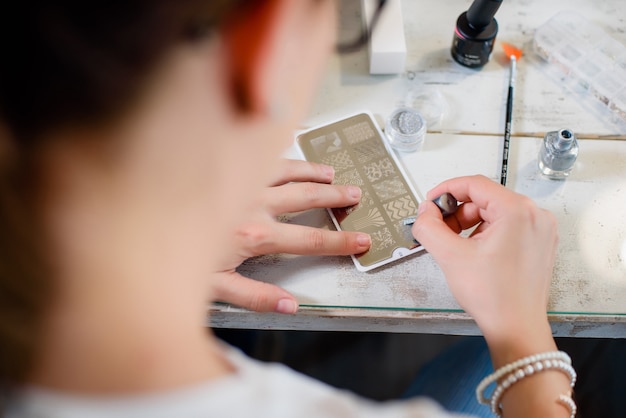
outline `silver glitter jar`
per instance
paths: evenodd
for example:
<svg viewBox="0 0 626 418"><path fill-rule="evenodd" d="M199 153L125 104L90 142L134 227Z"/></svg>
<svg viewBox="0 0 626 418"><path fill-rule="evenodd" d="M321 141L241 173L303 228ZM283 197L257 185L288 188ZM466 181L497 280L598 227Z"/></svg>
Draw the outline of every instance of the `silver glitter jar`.
<svg viewBox="0 0 626 418"><path fill-rule="evenodd" d="M393 148L400 151L411 152L421 149L426 132L426 122L423 116L415 109L408 107L399 107L389 117L386 122L385 133L388 141Z"/></svg>

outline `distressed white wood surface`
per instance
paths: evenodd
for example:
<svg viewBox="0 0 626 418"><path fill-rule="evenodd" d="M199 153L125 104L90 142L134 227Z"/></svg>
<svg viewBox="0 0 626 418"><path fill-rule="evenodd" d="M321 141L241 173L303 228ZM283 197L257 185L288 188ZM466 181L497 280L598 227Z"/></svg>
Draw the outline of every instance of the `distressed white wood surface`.
<svg viewBox="0 0 626 418"><path fill-rule="evenodd" d="M515 116L509 168L508 186L531 197L541 206L554 212L559 221L560 243L549 305L555 335L605 336L626 337L626 140L580 140L580 156L571 177L562 183L545 179L537 173L536 162L540 139L546 131L568 127L583 137L624 134L620 129L591 113L574 96L545 74L541 62L529 53L520 61L514 111ZM497 181L499 177L508 68L495 53L489 64L480 71L465 69L453 62L448 53L455 17L469 6L470 1L452 2L405 1L403 5L408 49L407 72L396 76L369 76L366 55L360 54L333 59L306 126L314 126L364 109L372 111L380 122L411 91L438 88L450 106L441 124L431 128L421 152L400 156L416 187L423 194L440 181L460 175L483 174ZM250 277L280 285L295 294L303 306L297 316L261 315L226 306L214 306L211 313L214 326L262 328L361 330L474 334L478 331L469 318L462 313L448 289L441 271L429 254L423 253L365 274L358 272L349 257L325 257L272 255L249 260L239 270ZM534 29L560 10L576 9L626 44L624 25L626 6L621 0L587 1L552 1L526 0L504 3L497 15L500 26L499 39L521 46L528 44ZM333 228L324 210L297 215L292 222ZM353 2L343 2L343 21L351 22L358 18L358 9L348 9Z"/></svg>
<svg viewBox="0 0 626 418"><path fill-rule="evenodd" d="M609 140L581 140L579 157L574 170L566 182L544 179L537 171L537 156L540 142L538 138L513 137L511 143L509 187L532 198L541 206L555 213L559 222L560 241L549 307L551 312L626 314L626 198L626 142ZM281 285L296 295L302 304L320 306L450 310L459 309L448 289L441 271L429 254L423 253L367 273L358 273L349 257L331 257L270 255L247 261L240 271L248 276ZM422 152L401 155L401 160L419 191L423 193L447 178L465 175L482 174L499 182L501 154L498 137L443 134L428 134ZM295 216L292 222L332 228L326 212L319 210Z"/></svg>
<svg viewBox="0 0 626 418"><path fill-rule="evenodd" d="M610 125L605 118L590 111L591 100L583 100L571 93L546 71L547 64L535 55L530 45L535 29L563 10L577 11L622 43L626 45L626 3L621 0L523 0L504 2L496 14L499 30L493 54L488 64L480 70L468 69L456 63L449 54L454 27L458 15L469 7L472 1L449 1L406 0L402 3L407 47L406 71L400 75L372 76L368 74L367 50L352 54L332 57L307 126L314 126L361 109L367 109L383 118L391 113L397 103L406 99L407 93L437 89L442 93L448 105L442 122L430 129L435 131L503 134L509 63L503 52L499 41L505 41L522 49L524 53L518 64L514 109L513 134L536 134L567 127L582 135L626 135L626 127ZM343 28L360 24L360 1L340 0L341 24Z"/></svg>

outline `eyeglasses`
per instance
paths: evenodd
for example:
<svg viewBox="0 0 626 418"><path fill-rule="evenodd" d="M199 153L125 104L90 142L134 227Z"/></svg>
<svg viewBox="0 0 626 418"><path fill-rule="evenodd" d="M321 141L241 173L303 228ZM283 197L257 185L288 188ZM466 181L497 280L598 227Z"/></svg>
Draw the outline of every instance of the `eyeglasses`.
<svg viewBox="0 0 626 418"><path fill-rule="evenodd" d="M359 30L357 36L352 37L345 41L337 42L336 51L340 54L351 53L360 50L370 39L375 26L380 16L382 10L387 0L379 0L377 7L373 14L369 25L363 25Z"/></svg>

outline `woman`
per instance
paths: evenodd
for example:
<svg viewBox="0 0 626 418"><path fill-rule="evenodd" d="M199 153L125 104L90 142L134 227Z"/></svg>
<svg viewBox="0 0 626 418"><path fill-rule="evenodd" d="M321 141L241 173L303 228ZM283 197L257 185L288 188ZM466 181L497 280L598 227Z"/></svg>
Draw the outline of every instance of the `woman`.
<svg viewBox="0 0 626 418"><path fill-rule="evenodd" d="M374 405L303 378L284 368L254 363L219 343L205 327L207 301L224 300L254 309L293 313L298 309L295 298L283 290L238 276L233 269L251 255L277 251L349 254L364 251L370 245L368 236L289 227L286 236L272 218L278 213L315 207L352 205L360 200L358 188L330 186L333 173L327 166L278 161L306 110L334 41L334 7L332 1L238 1L164 0L111 2L41 1L13 3L2 13L1 38L5 59L0 69L2 200L2 376L9 389L8 416L152 416L448 416L427 399L391 405ZM464 203L456 216L445 223L433 203L422 204L413 232L442 267L456 299L475 319L485 336L496 368L527 356L556 350L545 311L557 239L554 217L525 198L480 177L452 179L431 190L430 197L449 191ZM571 408L564 399L570 388L566 374L556 368L519 379L501 398L505 416L569 416ZM456 233L480 223L471 239L461 239Z"/></svg>

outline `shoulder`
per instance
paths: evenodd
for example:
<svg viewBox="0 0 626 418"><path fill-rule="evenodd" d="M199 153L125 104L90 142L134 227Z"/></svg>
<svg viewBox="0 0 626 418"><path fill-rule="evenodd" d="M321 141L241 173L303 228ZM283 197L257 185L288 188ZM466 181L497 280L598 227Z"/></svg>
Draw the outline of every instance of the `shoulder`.
<svg viewBox="0 0 626 418"><path fill-rule="evenodd" d="M287 418L297 417L302 418L453 418L431 400L422 398L381 403L365 399L345 390L340 390L298 373L281 364L260 362L249 358L234 348L225 347L225 353L235 368L235 372L228 376L189 387L162 393L120 398L90 398L54 393L39 389L28 389L11 400L7 418L18 418L36 416L44 416L52 418L102 418L114 416L118 418L172 418L176 417L201 418L216 416L224 417Z"/></svg>

